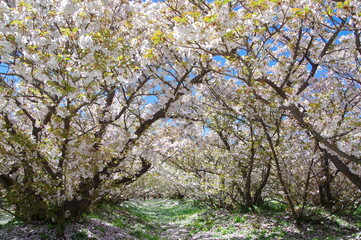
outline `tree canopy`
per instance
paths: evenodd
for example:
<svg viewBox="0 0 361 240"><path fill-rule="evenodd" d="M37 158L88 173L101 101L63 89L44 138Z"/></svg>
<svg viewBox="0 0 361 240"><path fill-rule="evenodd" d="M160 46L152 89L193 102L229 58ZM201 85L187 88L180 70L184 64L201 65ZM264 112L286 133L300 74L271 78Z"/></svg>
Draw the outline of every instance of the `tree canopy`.
<svg viewBox="0 0 361 240"><path fill-rule="evenodd" d="M128 185L137 186L137 182L160 180L183 194L202 196L217 204L231 206L244 204L251 207L261 203L267 197L285 198L295 219L301 217L305 205L311 203L332 206L352 203L358 201L361 188L361 120L361 80L361 1L306 0L184 1L173 0L164 2L101 0L78 1L74 0L25 1L4 1L0 3L0 54L1 58L0 89L0 181L5 199L14 206L16 215L26 219L43 219L59 223L76 220L94 203L108 195L117 195L131 191ZM149 179L143 177L149 171Z"/></svg>

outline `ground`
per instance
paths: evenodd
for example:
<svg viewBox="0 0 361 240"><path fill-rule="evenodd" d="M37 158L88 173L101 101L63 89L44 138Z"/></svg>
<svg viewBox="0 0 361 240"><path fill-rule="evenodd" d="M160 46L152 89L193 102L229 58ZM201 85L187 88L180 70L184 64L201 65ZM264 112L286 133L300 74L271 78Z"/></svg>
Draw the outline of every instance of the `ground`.
<svg viewBox="0 0 361 240"><path fill-rule="evenodd" d="M318 210L318 216L296 225L284 209L272 206L268 208L257 209L253 212L248 212L243 209L232 212L221 209L211 209L199 201L189 200L154 199L145 201L135 200L124 202L120 204L108 203L101 204L97 209L86 215L83 222L67 226L59 238L59 227L48 225L35 225L25 224L16 220L7 218L3 212L0 219L0 239L8 240L57 239L82 240L90 239L111 240L127 239L138 240L186 240L195 239L216 240L224 239L235 240L282 239L293 240L300 239L321 240L352 239L361 239L361 220L357 215L349 216L332 215L322 210Z"/></svg>

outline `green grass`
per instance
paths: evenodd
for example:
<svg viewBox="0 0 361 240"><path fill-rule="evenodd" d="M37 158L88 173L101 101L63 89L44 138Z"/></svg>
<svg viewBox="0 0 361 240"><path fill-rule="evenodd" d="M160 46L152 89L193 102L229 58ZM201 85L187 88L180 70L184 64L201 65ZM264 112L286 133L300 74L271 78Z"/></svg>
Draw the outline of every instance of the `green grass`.
<svg viewBox="0 0 361 240"><path fill-rule="evenodd" d="M139 239L160 240L165 240L163 232L167 231L167 224L172 223L178 225L182 228L188 229L188 236L184 239L190 239L194 236L204 233L207 233L220 239L234 239L231 237L238 234L244 236L244 239L291 239L285 229L295 228L293 220L287 216L286 208L285 204L275 201L267 201L261 206L249 211L245 208L241 208L231 213L224 213L219 215L215 209L211 209L200 202L191 200L176 200L156 199L158 200L137 201L125 202L119 205L114 205L105 204L102 208L108 213L116 211L121 211L133 217L131 221L126 217L119 215L112 222L113 226L131 229L130 234ZM326 235L321 238L330 240L337 239L345 234L343 230L338 231L337 226L349 227L346 220L334 216L330 218L334 225L332 230L334 232L329 234L326 229ZM311 235L318 235L317 231L320 227L315 223L310 222L307 234L311 236L307 239L312 239ZM275 224L265 229L262 222L258 221L258 217L266 218Z"/></svg>
<svg viewBox="0 0 361 240"><path fill-rule="evenodd" d="M276 201L270 201L248 212L241 208L233 212L229 212L223 209L211 209L201 202L192 200L179 200L157 199L155 200L140 201L134 200L118 204L105 202L86 215L86 222L93 218L101 220L117 228L124 229L135 238L141 240L163 240L180 239L185 240L194 238L201 239L215 238L220 239L262 239L266 240L277 239L299 239L300 235L306 239L320 239L333 240L340 239L346 236L356 239L361 237L359 233L361 223L358 211L352 216L330 214L327 210L316 208L311 210L325 220L311 220L302 222L307 230L298 229L286 211L285 205ZM13 219L5 224L0 224L0 229L3 233L15 229L21 222ZM73 234L71 239L76 240L80 239L89 240L93 238L87 237L90 230L84 229ZM99 232L106 233L106 226L98 225L93 229ZM38 237L45 239L55 239L49 233L45 233ZM54 230L57 226L48 225L47 227Z"/></svg>
<svg viewBox="0 0 361 240"><path fill-rule="evenodd" d="M278 201L274 200L270 200L263 203L258 209L259 212L265 212L276 213L285 212L287 207L287 205Z"/></svg>
<svg viewBox="0 0 361 240"><path fill-rule="evenodd" d="M72 240L84 240L89 239L85 231L81 231L76 233L72 236Z"/></svg>
<svg viewBox="0 0 361 240"><path fill-rule="evenodd" d="M193 229L194 230L190 231L192 234L196 233L200 231L208 231L213 228L213 227L215 224L215 220L211 217L202 217L195 219L195 220L187 225L188 227L192 227Z"/></svg>
<svg viewBox="0 0 361 240"><path fill-rule="evenodd" d="M0 224L0 230L5 230L5 232L9 232L13 230L16 226L22 224L22 221L12 218L14 219L12 219L8 221L4 221L4 223L2 224Z"/></svg>
<svg viewBox="0 0 361 240"><path fill-rule="evenodd" d="M168 230L166 226L170 223L174 223L178 225L182 225L186 226L188 224L192 226L193 223L199 223L199 228L205 228L200 226L203 224L201 220L197 220L197 215L203 213L207 208L205 205L198 201L190 200L174 200L158 199L160 200L136 201L130 201L119 204L105 203L100 204L98 209L87 215L87 217L95 218L104 220L111 219L111 224L116 227L127 229L129 229L131 235L139 239L160 240L162 232L164 232Z"/></svg>
<svg viewBox="0 0 361 240"><path fill-rule="evenodd" d="M245 223L247 220L247 216L236 216L234 220L235 223Z"/></svg>
<svg viewBox="0 0 361 240"><path fill-rule="evenodd" d="M231 225L227 226L224 226L226 227L220 226L216 228L216 232L218 232L222 235L232 234L233 233L237 231L237 228L235 226Z"/></svg>

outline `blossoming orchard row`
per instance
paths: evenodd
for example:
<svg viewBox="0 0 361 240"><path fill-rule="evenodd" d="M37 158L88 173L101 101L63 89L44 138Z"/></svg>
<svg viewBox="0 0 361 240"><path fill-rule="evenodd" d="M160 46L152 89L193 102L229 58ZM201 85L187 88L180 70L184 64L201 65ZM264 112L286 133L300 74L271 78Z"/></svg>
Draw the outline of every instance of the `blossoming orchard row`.
<svg viewBox="0 0 361 240"><path fill-rule="evenodd" d="M129 193L129 186L158 186L158 193L175 192L208 199L216 204L226 206L246 205L251 207L262 203L265 198L283 199L289 204L293 217L298 218L307 204L321 204L327 206L345 206L358 200L361 187L360 165L361 161L360 81L361 71L361 2L356 0L341 1L323 0L227 0L211 1L175 0L155 2L149 1L89 0L44 0L8 1L0 2L0 171L1 197L15 208L15 215L24 219L52 221L61 224L67 221L77 221L92 204L103 198Z"/></svg>

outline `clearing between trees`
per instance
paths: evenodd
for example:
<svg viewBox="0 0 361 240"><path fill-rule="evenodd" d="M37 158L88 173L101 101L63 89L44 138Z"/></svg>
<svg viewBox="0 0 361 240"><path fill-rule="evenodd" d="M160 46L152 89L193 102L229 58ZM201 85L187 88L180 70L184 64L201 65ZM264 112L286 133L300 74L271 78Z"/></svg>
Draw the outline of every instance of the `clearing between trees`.
<svg viewBox="0 0 361 240"><path fill-rule="evenodd" d="M291 218L286 213L285 205L272 201L268 202L261 207L252 212L247 209L240 209L230 212L223 209L214 209L209 207L202 202L193 200L151 199L153 200L131 200L119 204L109 203L103 203L95 210L87 214L82 222L66 226L64 231L51 225L32 225L8 218L2 213L0 220L0 234L4 240L67 239L75 240L86 239L95 239L104 240L111 239L168 240L205 239L209 240L228 239L234 240L269 239L309 239L316 240L325 239L329 240L344 239L361 239L361 233L360 229L361 219L357 212L353 215L334 215L320 209L309 209L315 213L313 217L296 226Z"/></svg>
<svg viewBox="0 0 361 240"><path fill-rule="evenodd" d="M357 239L360 226L357 213L361 204L361 1L357 0L136 0L0 0L0 209L15 218L2 224L0 238L13 239L312 239ZM164 199L195 199L181 201ZM144 201L138 199L160 199Z"/></svg>

